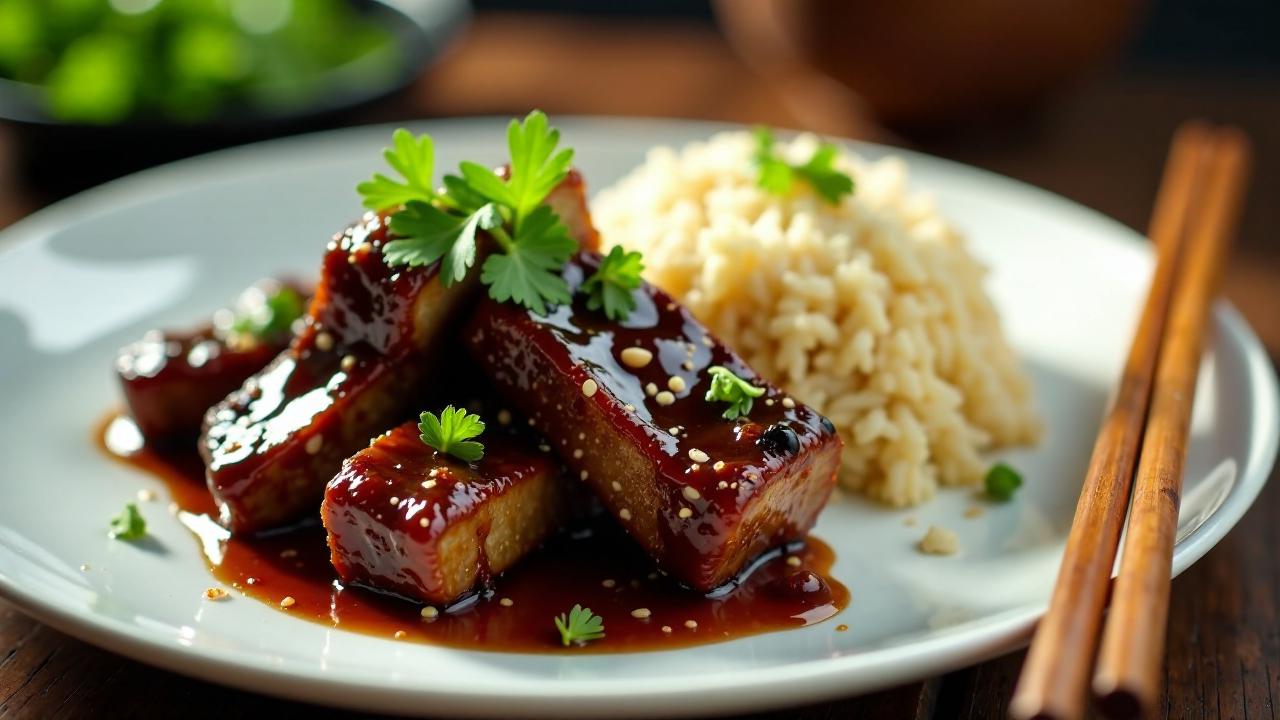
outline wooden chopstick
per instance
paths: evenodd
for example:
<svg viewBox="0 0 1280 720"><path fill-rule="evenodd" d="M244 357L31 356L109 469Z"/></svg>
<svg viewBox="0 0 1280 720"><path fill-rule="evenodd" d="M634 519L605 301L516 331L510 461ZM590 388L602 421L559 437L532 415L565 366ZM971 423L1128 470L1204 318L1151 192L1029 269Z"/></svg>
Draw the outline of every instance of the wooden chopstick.
<svg viewBox="0 0 1280 720"><path fill-rule="evenodd" d="M1077 718L1083 714L1087 684L1126 508L1160 345L1184 240L1187 216L1201 192L1200 183L1211 131L1202 123L1189 123L1176 132L1148 232L1157 249L1157 261L1149 292L1118 388L1095 443L1050 604L1032 642L1010 706L1010 715L1020 720L1035 718Z"/></svg>
<svg viewBox="0 0 1280 720"><path fill-rule="evenodd" d="M1135 718L1149 716L1159 699L1171 579L1171 565L1191 413L1206 326L1220 276L1240 214L1250 161L1249 145L1242 133L1233 129L1216 130L1199 214L1188 228L1188 240L1160 352L1146 431L1143 441L1120 567L1103 636L1093 686L1100 710L1109 718Z"/></svg>

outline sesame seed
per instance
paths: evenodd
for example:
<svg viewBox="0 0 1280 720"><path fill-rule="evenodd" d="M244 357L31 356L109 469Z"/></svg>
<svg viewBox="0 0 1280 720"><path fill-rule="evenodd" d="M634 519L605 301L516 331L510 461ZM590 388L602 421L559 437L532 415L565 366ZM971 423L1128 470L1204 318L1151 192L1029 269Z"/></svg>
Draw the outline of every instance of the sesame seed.
<svg viewBox="0 0 1280 720"><path fill-rule="evenodd" d="M679 376L671 376L668 380L667 387L673 392L678 393L684 391L687 386L685 380Z"/></svg>
<svg viewBox="0 0 1280 720"><path fill-rule="evenodd" d="M679 426L675 426L670 428L669 427L668 432L672 435L678 435L679 433Z"/></svg>
<svg viewBox="0 0 1280 720"><path fill-rule="evenodd" d="M504 607L511 607L514 605L514 601L509 598L504 598L499 599L499 604Z"/></svg>
<svg viewBox="0 0 1280 720"><path fill-rule="evenodd" d="M791 397L786 397L782 399L781 404L786 408L791 409L796 407L796 403Z"/></svg>
<svg viewBox="0 0 1280 720"><path fill-rule="evenodd" d="M217 601L227 598L229 594L225 589L217 587L209 587L204 591L203 595L206 600Z"/></svg>
<svg viewBox="0 0 1280 720"><path fill-rule="evenodd" d="M685 498L690 501L695 501L701 498L700 492L695 488L691 486L686 486L682 489L682 493Z"/></svg>
<svg viewBox="0 0 1280 720"><path fill-rule="evenodd" d="M550 446L545 443L540 443L538 449L542 452L547 453L551 450Z"/></svg>
<svg viewBox="0 0 1280 720"><path fill-rule="evenodd" d="M435 478L439 476L441 472L440 468L432 468L427 475L431 478Z"/></svg>
<svg viewBox="0 0 1280 720"><path fill-rule="evenodd" d="M793 555L786 558L786 565L793 567L799 567L802 563L799 557Z"/></svg>
<svg viewBox="0 0 1280 720"><path fill-rule="evenodd" d="M634 405L629 403L624 405L624 409L626 412L633 413L636 409Z"/></svg>
<svg viewBox="0 0 1280 720"><path fill-rule="evenodd" d="M676 398L670 391L661 391L655 395L655 401L662 406L668 406L674 403Z"/></svg>
<svg viewBox="0 0 1280 720"><path fill-rule="evenodd" d="M672 302L671 302L666 305L666 309L669 311L674 311L678 308L677 307L676 303Z"/></svg>
<svg viewBox="0 0 1280 720"><path fill-rule="evenodd" d="M433 619L439 616L438 608L428 605L422 608L420 612L420 616L425 619Z"/></svg>
<svg viewBox="0 0 1280 720"><path fill-rule="evenodd" d="M150 489L142 489L137 492L137 499L141 502L148 502L153 501L156 497L156 493Z"/></svg>
<svg viewBox="0 0 1280 720"><path fill-rule="evenodd" d="M583 450L580 448L573 450L573 455L574 459L581 459L583 455Z"/></svg>
<svg viewBox="0 0 1280 720"><path fill-rule="evenodd" d="M702 463L709 462L710 458L705 452L697 448L691 448L688 452L688 457L695 462Z"/></svg>
<svg viewBox="0 0 1280 720"><path fill-rule="evenodd" d="M661 631L665 634L670 634L674 631L673 630L670 626L666 625L662 626Z"/></svg>
<svg viewBox="0 0 1280 720"><path fill-rule="evenodd" d="M308 455L315 455L320 451L324 442L323 436L319 435L314 435L305 443L305 450Z"/></svg>
<svg viewBox="0 0 1280 720"><path fill-rule="evenodd" d="M687 370L692 371L694 368L694 364L691 360L687 360L682 363L682 367Z"/></svg>
<svg viewBox="0 0 1280 720"><path fill-rule="evenodd" d="M648 365L652 361L653 353L647 349L638 347L627 347L620 353L620 357L623 363L632 368L642 368Z"/></svg>
<svg viewBox="0 0 1280 720"><path fill-rule="evenodd" d="M390 504L393 506L397 506L399 503L399 498L393 495L390 499Z"/></svg>
<svg viewBox="0 0 1280 720"><path fill-rule="evenodd" d="M728 488L728 483L729 482L721 480L716 486L720 489L724 489Z"/></svg>
<svg viewBox="0 0 1280 720"><path fill-rule="evenodd" d="M732 489L736 489L739 487L739 483L735 481L730 484L730 488Z"/></svg>
<svg viewBox="0 0 1280 720"><path fill-rule="evenodd" d="M697 463L692 463L689 469L692 472L696 472L700 470L701 466L701 465Z"/></svg>
<svg viewBox="0 0 1280 720"><path fill-rule="evenodd" d="M286 596L280 601L279 606L286 609L293 606L296 602L295 598L291 596Z"/></svg>
<svg viewBox="0 0 1280 720"><path fill-rule="evenodd" d="M682 507L678 512L679 518L683 519L687 519L693 516L693 512L690 508L686 507Z"/></svg>
<svg viewBox="0 0 1280 720"><path fill-rule="evenodd" d="M500 409L497 414L497 417L499 424L505 426L510 424L512 420L512 415L510 411L506 409Z"/></svg>
<svg viewBox="0 0 1280 720"><path fill-rule="evenodd" d="M296 549L291 548L287 548L279 553L280 558L289 559L296 557L298 553Z"/></svg>
<svg viewBox="0 0 1280 720"><path fill-rule="evenodd" d="M639 619L648 619L651 615L651 611L647 608L638 608L631 611L632 617Z"/></svg>
<svg viewBox="0 0 1280 720"><path fill-rule="evenodd" d="M621 492L622 488L621 484L617 481L611 481L611 488L616 492Z"/></svg>
<svg viewBox="0 0 1280 720"><path fill-rule="evenodd" d="M588 471L583 469L580 473L580 480L584 481L588 479L589 475Z"/></svg>
<svg viewBox="0 0 1280 720"><path fill-rule="evenodd" d="M315 344L318 349L323 352L327 352L333 348L334 341L331 335L327 332L321 331L315 337Z"/></svg>
<svg viewBox="0 0 1280 720"><path fill-rule="evenodd" d="M355 367L357 360L354 355L345 355L340 362L340 368L345 372L349 372Z"/></svg>
<svg viewBox="0 0 1280 720"><path fill-rule="evenodd" d="M435 479L429 479L422 482L421 485L422 488L429 490L435 487L436 483Z"/></svg>
<svg viewBox="0 0 1280 720"><path fill-rule="evenodd" d="M595 395L598 390L598 383L593 379L589 378L582 383L581 390L583 396L589 398Z"/></svg>
<svg viewBox="0 0 1280 720"><path fill-rule="evenodd" d="M698 623L694 620L690 619L685 621L684 624L685 627L692 630L697 629Z"/></svg>
<svg viewBox="0 0 1280 720"><path fill-rule="evenodd" d="M628 508L624 508L619 511L619 517L625 521L629 521L632 517L631 513Z"/></svg>
<svg viewBox="0 0 1280 720"><path fill-rule="evenodd" d="M702 343L707 347L713 347L714 343L711 337L707 335L703 335L701 339Z"/></svg>
<svg viewBox="0 0 1280 720"><path fill-rule="evenodd" d="M394 633L393 637L398 640L403 639L407 637L407 633L403 630L398 630Z"/></svg>
<svg viewBox="0 0 1280 720"><path fill-rule="evenodd" d="M645 392L647 396L653 397L658 393L658 389L656 384L652 382L645 384Z"/></svg>
<svg viewBox="0 0 1280 720"><path fill-rule="evenodd" d="M616 585L616 581L613 579L606 579L602 581L602 586L605 588L614 588Z"/></svg>
<svg viewBox="0 0 1280 720"><path fill-rule="evenodd" d="M585 437L585 432L579 432L577 436L579 440L584 440L586 436Z"/></svg>
<svg viewBox="0 0 1280 720"><path fill-rule="evenodd" d="M425 528L429 526L429 522L428 518L424 516L424 517L420 518L419 523L419 527Z"/></svg>
<svg viewBox="0 0 1280 720"><path fill-rule="evenodd" d="M718 472L722 471L727 465L723 461L718 461L713 464L713 469Z"/></svg>
<svg viewBox="0 0 1280 720"><path fill-rule="evenodd" d="M528 418L527 421L527 425L531 427L535 425L534 419L532 418Z"/></svg>
<svg viewBox="0 0 1280 720"><path fill-rule="evenodd" d="M767 398L765 401L766 406L772 406L776 403L775 402L772 398Z"/></svg>

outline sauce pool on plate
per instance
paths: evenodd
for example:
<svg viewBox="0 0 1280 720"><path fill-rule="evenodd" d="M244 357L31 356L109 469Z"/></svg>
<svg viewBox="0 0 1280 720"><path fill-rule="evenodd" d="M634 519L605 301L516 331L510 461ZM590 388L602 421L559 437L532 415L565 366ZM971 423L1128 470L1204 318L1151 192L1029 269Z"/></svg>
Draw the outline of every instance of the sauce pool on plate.
<svg viewBox="0 0 1280 720"><path fill-rule="evenodd" d="M177 518L196 536L212 574L224 585L294 616L333 627L384 637L475 650L518 652L614 652L672 649L814 624L837 615L849 602L849 590L829 575L835 557L830 547L814 537L763 556L732 583L706 596L690 591L655 571L653 563L622 531L600 522L562 533L494 582L492 588L447 607L427 606L363 588L341 586L329 562L325 533L319 522L259 537L232 537L213 519L217 512L204 483L204 469L194 449L162 450L145 447L130 418L113 414L98 427L95 440L106 454L165 482L178 509ZM565 649L552 619L580 604L604 619L605 638Z"/></svg>

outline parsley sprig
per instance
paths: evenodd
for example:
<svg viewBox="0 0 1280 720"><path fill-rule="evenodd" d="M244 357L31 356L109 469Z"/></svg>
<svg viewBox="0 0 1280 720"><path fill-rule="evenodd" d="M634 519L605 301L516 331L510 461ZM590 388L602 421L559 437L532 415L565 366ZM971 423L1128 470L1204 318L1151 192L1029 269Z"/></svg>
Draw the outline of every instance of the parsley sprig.
<svg viewBox="0 0 1280 720"><path fill-rule="evenodd" d="M140 539L146 535L146 522L135 503L131 502L126 504L123 511L118 515L112 518L110 522L110 538L129 541Z"/></svg>
<svg viewBox="0 0 1280 720"><path fill-rule="evenodd" d="M723 366L713 366L707 369L711 377L711 383L704 399L709 402L726 402L730 406L721 414L725 419L733 420L750 413L754 399L764 394L765 389L750 384Z"/></svg>
<svg viewBox="0 0 1280 720"><path fill-rule="evenodd" d="M636 251L626 252L619 246L614 246L604 258L596 271L581 285L580 290L587 294L587 307L591 310L598 310L602 308L609 319L615 321L624 320L636 307L636 302L632 291L641 285L641 274L644 268L641 252Z"/></svg>
<svg viewBox="0 0 1280 720"><path fill-rule="evenodd" d="M236 334L260 339L276 337L288 332L294 322L306 312L306 300L298 291L286 285L281 285L278 289L262 298L260 302L255 302L244 308L240 308L230 326L230 331Z"/></svg>
<svg viewBox="0 0 1280 720"><path fill-rule="evenodd" d="M486 426L478 415L471 414L462 408L455 408L450 404L437 416L429 411L421 413L419 426L421 442L440 452L467 462L474 462L483 458L484 448L482 444L471 439L477 437L484 432Z"/></svg>
<svg viewBox="0 0 1280 720"><path fill-rule="evenodd" d="M562 613L554 619L554 623L560 634L563 645L580 644L605 637L602 617L594 614L589 610L576 603L567 616Z"/></svg>
<svg viewBox="0 0 1280 720"><path fill-rule="evenodd" d="M488 167L472 162L461 162L458 175L444 175L442 189L432 190L434 151L430 136L415 138L406 130L396 130L392 147L383 153L389 165L405 179L402 183L379 173L357 187L367 207L381 211L395 210L389 225L396 238L385 246L383 256L388 265L424 266L440 261L442 282L447 286L462 280L477 260L477 233L484 229L498 247L482 264L480 279L496 301L512 300L542 315L549 307L571 300L568 286L559 273L577 246L556 213L541 203L569 172L574 151L559 148L560 132L550 127L546 115L536 109L522 121L512 120L508 128L509 170L505 178Z"/></svg>
<svg viewBox="0 0 1280 720"><path fill-rule="evenodd" d="M808 161L799 165L790 163L778 155L774 147L775 139L771 129L758 127L753 130L756 144L754 159L758 172L757 185L773 194L784 195L790 192L794 182L797 178L809 184L818 195L831 204L838 204L842 196L853 193L854 185L851 177L835 168L834 162L839 151L834 144L825 142L820 144Z"/></svg>

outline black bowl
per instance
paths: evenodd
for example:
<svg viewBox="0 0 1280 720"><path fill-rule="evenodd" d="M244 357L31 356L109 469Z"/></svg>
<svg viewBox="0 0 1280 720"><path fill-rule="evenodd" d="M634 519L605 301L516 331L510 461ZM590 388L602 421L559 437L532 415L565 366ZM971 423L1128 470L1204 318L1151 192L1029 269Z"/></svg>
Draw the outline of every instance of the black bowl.
<svg viewBox="0 0 1280 720"><path fill-rule="evenodd" d="M355 3L366 16L389 30L395 42L325 73L318 79L322 89L315 101L303 107L273 112L249 106L226 105L210 119L188 123L142 118L106 125L67 122L51 116L45 108L43 87L0 78L0 121L10 128L14 143L19 177L39 192L57 196L65 195L153 165L233 145L348 124L378 105L391 101L415 81L424 65L438 54L470 15L467 0L365 0ZM371 72L392 63L396 71ZM382 53L398 55L391 63Z"/></svg>

